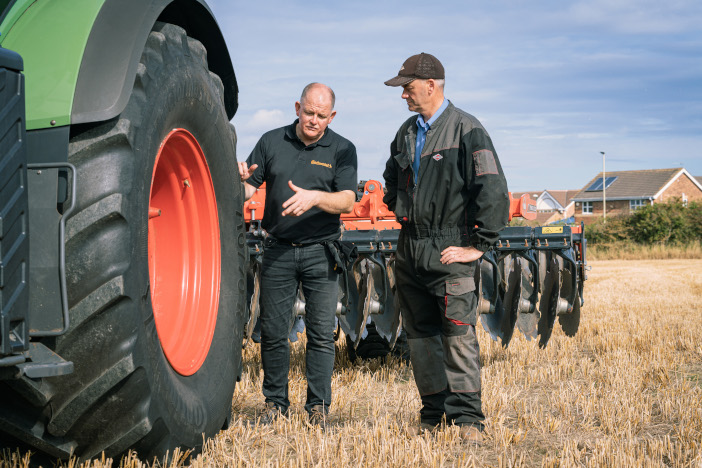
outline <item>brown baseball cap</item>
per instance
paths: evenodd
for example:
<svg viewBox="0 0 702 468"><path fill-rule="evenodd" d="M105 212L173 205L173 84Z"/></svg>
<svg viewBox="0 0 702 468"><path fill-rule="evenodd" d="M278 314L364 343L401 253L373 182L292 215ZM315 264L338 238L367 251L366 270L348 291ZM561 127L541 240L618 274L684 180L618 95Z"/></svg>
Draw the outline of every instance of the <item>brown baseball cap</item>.
<svg viewBox="0 0 702 468"><path fill-rule="evenodd" d="M396 77L384 82L386 86L403 86L416 79L445 79L445 74L443 66L437 58L430 54L424 53L420 53L409 58L404 62Z"/></svg>

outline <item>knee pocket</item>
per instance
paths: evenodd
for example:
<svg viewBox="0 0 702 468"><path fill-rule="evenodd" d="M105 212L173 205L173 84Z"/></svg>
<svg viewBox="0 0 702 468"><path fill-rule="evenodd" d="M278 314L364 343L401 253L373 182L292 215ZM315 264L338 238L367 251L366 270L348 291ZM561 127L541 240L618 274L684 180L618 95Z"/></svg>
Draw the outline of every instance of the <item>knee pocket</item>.
<svg viewBox="0 0 702 468"><path fill-rule="evenodd" d="M444 312L446 319L456 325L470 325L475 326L476 322L477 308L477 298L475 292L475 282L473 277L460 277L447 280L445 283L444 304L445 308Z"/></svg>

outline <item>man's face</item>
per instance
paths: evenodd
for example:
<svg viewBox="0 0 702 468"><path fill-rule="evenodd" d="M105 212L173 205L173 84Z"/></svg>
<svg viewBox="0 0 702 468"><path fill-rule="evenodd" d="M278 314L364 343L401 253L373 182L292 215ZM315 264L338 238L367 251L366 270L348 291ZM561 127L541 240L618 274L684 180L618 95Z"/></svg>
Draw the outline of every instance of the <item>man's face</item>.
<svg viewBox="0 0 702 468"><path fill-rule="evenodd" d="M426 80L416 79L411 82L403 86L403 92L401 97L406 100L409 110L413 112L421 113L424 111L428 110L430 102L430 91L429 93L430 85L432 80Z"/></svg>
<svg viewBox="0 0 702 468"><path fill-rule="evenodd" d="M296 113L299 119L299 130L303 138L301 138L306 144L310 144L320 139L323 135L326 128L332 121L336 113L332 108L331 96L324 88L314 88L309 90L306 97L301 101L295 103Z"/></svg>

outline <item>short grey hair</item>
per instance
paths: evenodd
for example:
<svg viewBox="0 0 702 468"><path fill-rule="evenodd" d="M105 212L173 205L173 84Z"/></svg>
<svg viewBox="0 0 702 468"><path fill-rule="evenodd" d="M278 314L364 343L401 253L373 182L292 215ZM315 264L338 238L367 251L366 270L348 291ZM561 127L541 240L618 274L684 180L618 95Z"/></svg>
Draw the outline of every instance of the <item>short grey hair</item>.
<svg viewBox="0 0 702 468"><path fill-rule="evenodd" d="M327 89L331 97L332 109L334 109L335 103L335 95L332 89L328 86L324 84L317 82L312 82L305 86L303 90L301 95L300 102L302 102L306 97L309 91L313 88L319 86L323 87Z"/></svg>
<svg viewBox="0 0 702 468"><path fill-rule="evenodd" d="M434 79L434 81L439 88L443 90L445 85L445 79Z"/></svg>

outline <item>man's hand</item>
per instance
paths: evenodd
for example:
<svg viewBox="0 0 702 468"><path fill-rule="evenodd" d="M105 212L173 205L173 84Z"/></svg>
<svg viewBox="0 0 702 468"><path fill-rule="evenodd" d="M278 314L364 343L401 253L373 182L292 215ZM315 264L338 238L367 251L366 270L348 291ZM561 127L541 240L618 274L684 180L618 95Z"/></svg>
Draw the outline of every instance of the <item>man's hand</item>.
<svg viewBox="0 0 702 468"><path fill-rule="evenodd" d="M243 162L238 162L238 168L242 183L252 176L254 172L258 167L258 164L253 164L250 168L244 160Z"/></svg>
<svg viewBox="0 0 702 468"><path fill-rule="evenodd" d="M440 260L442 264L449 264L458 262L461 263L468 263L477 260L483 256L483 252L473 247L468 247L450 246L441 252L441 256Z"/></svg>
<svg viewBox="0 0 702 468"><path fill-rule="evenodd" d="M310 190L306 190L296 186L290 180L288 184L295 194L290 198L284 202L282 206L284 209L281 216L299 216L303 214L311 208L317 205L319 201L320 194L318 191Z"/></svg>

